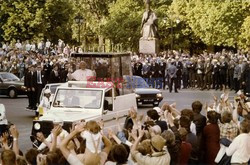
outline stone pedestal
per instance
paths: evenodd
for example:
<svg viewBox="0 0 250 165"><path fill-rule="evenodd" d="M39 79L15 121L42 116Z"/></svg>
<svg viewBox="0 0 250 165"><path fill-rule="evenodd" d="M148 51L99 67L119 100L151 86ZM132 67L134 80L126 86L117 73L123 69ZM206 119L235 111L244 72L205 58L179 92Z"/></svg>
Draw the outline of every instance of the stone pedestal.
<svg viewBox="0 0 250 165"><path fill-rule="evenodd" d="M145 54L155 54L159 53L159 43L158 39L153 39L149 40L145 39L140 39L139 44L139 52Z"/></svg>

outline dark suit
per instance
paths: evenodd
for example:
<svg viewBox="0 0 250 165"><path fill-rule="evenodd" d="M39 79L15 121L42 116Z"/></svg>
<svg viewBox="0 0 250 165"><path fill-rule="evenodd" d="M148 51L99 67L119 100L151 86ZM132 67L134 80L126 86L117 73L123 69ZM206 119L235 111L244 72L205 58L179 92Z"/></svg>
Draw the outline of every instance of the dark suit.
<svg viewBox="0 0 250 165"><path fill-rule="evenodd" d="M36 109L36 102L37 102L36 100L37 96L36 92L37 82L37 76L36 72L28 72L27 75L27 79L26 77L27 84L26 82L27 88L29 88L30 89L29 94L29 98L30 106L32 109ZM35 89L35 91L34 91L31 89Z"/></svg>
<svg viewBox="0 0 250 165"><path fill-rule="evenodd" d="M172 91L172 87L174 83L175 91L176 93L177 91L177 78L176 80L177 76L176 74L177 72L177 67L172 64L171 64L169 68L168 69L169 84L169 90L171 94Z"/></svg>
<svg viewBox="0 0 250 165"><path fill-rule="evenodd" d="M220 69L220 85L222 89L222 85L227 85L227 74L228 66L227 62L223 62L222 64L221 62Z"/></svg>
<svg viewBox="0 0 250 165"><path fill-rule="evenodd" d="M40 97L42 89L43 89L47 82L46 77L46 75L44 71L36 71L37 80L36 87L36 102L39 103L40 103ZM40 77L40 81L39 79Z"/></svg>
<svg viewBox="0 0 250 165"><path fill-rule="evenodd" d="M59 74L60 76L59 70L57 76L54 71L53 69L50 73L49 83L59 83L60 79L60 77Z"/></svg>
<svg viewBox="0 0 250 165"><path fill-rule="evenodd" d="M60 76L60 82L67 82L67 80L68 70L63 69L62 71L61 69Z"/></svg>
<svg viewBox="0 0 250 165"><path fill-rule="evenodd" d="M47 63L48 64L44 64L43 69L43 71L45 72L45 76L47 83L46 81L46 85L48 83L51 70L51 66Z"/></svg>
<svg viewBox="0 0 250 165"><path fill-rule="evenodd" d="M204 82L203 89L207 88L210 89L211 87L212 80L211 77L212 77L213 65L211 63L207 64L209 63L205 64L205 68L204 71L205 69Z"/></svg>
<svg viewBox="0 0 250 165"><path fill-rule="evenodd" d="M142 63L140 62L138 62L134 64L134 75L141 76L142 76Z"/></svg>

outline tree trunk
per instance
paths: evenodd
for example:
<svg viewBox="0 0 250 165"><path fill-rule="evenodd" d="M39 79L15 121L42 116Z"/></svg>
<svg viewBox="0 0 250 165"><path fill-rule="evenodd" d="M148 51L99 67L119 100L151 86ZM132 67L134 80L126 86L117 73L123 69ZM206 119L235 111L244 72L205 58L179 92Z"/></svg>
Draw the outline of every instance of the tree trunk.
<svg viewBox="0 0 250 165"><path fill-rule="evenodd" d="M98 50L102 51L103 49L103 42L104 44L103 40L104 42L104 37L101 35L99 35L98 38L99 41Z"/></svg>
<svg viewBox="0 0 250 165"><path fill-rule="evenodd" d="M214 53L214 45L208 45L207 47L208 53Z"/></svg>

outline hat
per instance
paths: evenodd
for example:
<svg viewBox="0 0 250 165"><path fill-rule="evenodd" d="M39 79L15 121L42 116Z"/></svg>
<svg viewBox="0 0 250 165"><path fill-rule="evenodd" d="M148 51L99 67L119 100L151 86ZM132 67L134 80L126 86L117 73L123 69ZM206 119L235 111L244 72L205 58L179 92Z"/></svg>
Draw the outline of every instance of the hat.
<svg viewBox="0 0 250 165"><path fill-rule="evenodd" d="M238 97L239 96L242 94L243 94L241 90L240 89L237 93Z"/></svg>
<svg viewBox="0 0 250 165"><path fill-rule="evenodd" d="M44 92L44 94L48 94L52 92L51 91L50 89L46 89Z"/></svg>
<svg viewBox="0 0 250 165"><path fill-rule="evenodd" d="M154 148L158 151L162 151L162 150L165 145L166 141L163 137L159 135L156 135L151 138L151 143Z"/></svg>
<svg viewBox="0 0 250 165"><path fill-rule="evenodd" d="M159 115L163 112L162 111L159 107L155 107L152 109L156 110Z"/></svg>
<svg viewBox="0 0 250 165"><path fill-rule="evenodd" d="M159 135L163 132L162 131L159 125L154 125L152 128L153 132L157 135Z"/></svg>
<svg viewBox="0 0 250 165"><path fill-rule="evenodd" d="M56 117L53 121L53 124L59 124L63 125L63 120L60 118Z"/></svg>

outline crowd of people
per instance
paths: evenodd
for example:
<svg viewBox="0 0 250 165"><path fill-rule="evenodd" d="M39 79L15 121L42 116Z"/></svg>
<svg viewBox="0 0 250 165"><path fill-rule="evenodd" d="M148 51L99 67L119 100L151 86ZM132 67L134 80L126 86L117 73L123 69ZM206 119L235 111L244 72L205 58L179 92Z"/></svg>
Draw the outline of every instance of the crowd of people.
<svg viewBox="0 0 250 165"><path fill-rule="evenodd" d="M134 108L131 108L123 126L119 118L116 119L116 128L107 128L102 121L83 121L72 124L72 128L68 130L63 129L63 121L58 118L54 119L52 133L47 137L41 132L36 133L37 139L42 144L37 148L28 149L26 153L21 152L18 145L19 132L15 125L11 126L9 132L13 139L13 144L11 148L8 144L8 136L6 133L1 136L1 142L3 150L1 154L1 165L24 165L28 164L37 165L103 165L124 164L131 165L135 164L142 165L150 165L154 164L158 165L197 164L238 164L247 165L250 159L250 109L248 99L243 93L240 93L233 103L228 100L228 91L226 91L218 98L214 97L214 102L210 105L204 105L199 101L194 101L189 109L177 110L175 103L171 104L165 103L161 107L156 107L147 111L146 116L138 114Z"/></svg>
<svg viewBox="0 0 250 165"><path fill-rule="evenodd" d="M19 135L17 127L13 124L10 128L9 133L13 139L13 144L9 147L7 133L2 134L1 139L2 148L1 165L23 165L27 164L50 165L60 164L81 165L94 165L129 164L147 165L155 164L159 165L194 164L247 164L250 158L250 114L249 99L240 91L234 101L230 103L227 88L237 91L241 88L246 89L246 84L249 80L249 54L222 51L215 54L204 53L198 56L189 57L189 55L177 52L163 53L157 56L153 55L149 56L132 54L131 58L134 75L142 76L153 88L169 88L170 93L175 85L175 92L182 88L198 88L202 90L212 88L225 90L219 99L214 96L214 103L210 105L204 105L199 101L193 101L191 110L187 107L181 111L176 109L176 105L164 103L162 107L156 107L147 111L146 116L139 115L134 108L130 110L124 124L117 118L117 129L106 128L102 121L93 121L73 123L70 130L63 129L63 121L59 119L53 120L54 127L47 138L41 131L36 134L36 139L42 144L37 148L33 148L24 153L19 150L18 141ZM48 41L35 44L23 43L19 41L11 46L4 42L0 51L0 71L10 72L24 79L28 92L30 109L36 109L39 102L40 93L45 84L50 83L66 82L71 79L81 80L81 75L91 75L99 75L97 71L86 70L86 63L76 58L71 58L70 54L76 51L59 40L58 45L53 45ZM98 65L108 66L108 60L97 61ZM205 116L200 112L204 110Z"/></svg>
<svg viewBox="0 0 250 165"><path fill-rule="evenodd" d="M171 93L174 87L175 92L183 88L199 89L203 90L208 89L222 89L225 87L237 91L241 89L250 91L249 87L245 84L250 84L250 54L239 50L236 54L231 51L224 50L216 53L211 53L203 52L202 54L190 56L189 54L176 51L167 52L163 52L157 55L147 55L131 53L131 57L133 74L144 78L151 87L162 89L168 89ZM72 59L71 54L76 52L81 53L82 49L78 47L71 47L67 45L60 39L57 44L52 44L48 39L46 42L40 41L37 43L26 41L21 43L19 40L17 42L10 45L7 43L2 43L2 47L0 49L0 71L10 72L16 75L20 78L23 78L29 66L33 65L37 70L41 66L42 72L44 72L44 83L54 83L67 81L67 75L68 71L73 72L78 68L81 59L73 58ZM96 67L91 69L95 70L97 75L99 70L105 70L104 68L109 68L110 62L107 60L96 61ZM108 76L110 70L106 69L107 71L101 75Z"/></svg>
<svg viewBox="0 0 250 165"><path fill-rule="evenodd" d="M188 54L177 52L162 52L159 56L149 55L139 55L135 54L132 56L133 68L133 74L136 75L141 76L153 87L161 89L169 88L170 92L172 92L172 87L174 83L175 88L175 92L177 92L177 89L185 88L196 88L201 90L218 89L228 88L237 92L240 88L246 90L246 82L249 83L250 77L249 73L250 55L249 53L244 53L239 50L237 54L230 51L223 51L215 53L210 53L204 52L201 54L192 56L192 57Z"/></svg>

